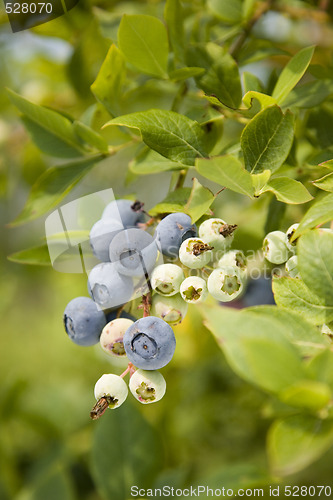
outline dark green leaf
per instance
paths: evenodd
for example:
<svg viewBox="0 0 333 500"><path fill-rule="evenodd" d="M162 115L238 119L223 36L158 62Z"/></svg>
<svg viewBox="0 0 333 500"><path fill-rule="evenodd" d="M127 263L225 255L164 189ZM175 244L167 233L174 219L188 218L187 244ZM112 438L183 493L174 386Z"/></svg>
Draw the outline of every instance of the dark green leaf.
<svg viewBox="0 0 333 500"><path fill-rule="evenodd" d="M264 228L265 234L266 234L272 231L280 229L282 224L283 219L286 209L286 204L279 202L274 196L269 203L267 215L265 224Z"/></svg>
<svg viewBox="0 0 333 500"><path fill-rule="evenodd" d="M119 26L118 37L119 48L125 56L126 60L142 72L159 77L167 78L168 42L167 32L162 22L155 17L146 15L124 15Z"/></svg>
<svg viewBox="0 0 333 500"><path fill-rule="evenodd" d="M243 167L239 160L233 156L229 155L219 157L215 157L210 159L196 159L196 168L200 174L209 179L238 193L244 194L251 197L255 193L252 184L251 176Z"/></svg>
<svg viewBox="0 0 333 500"><path fill-rule="evenodd" d="M246 169L252 173L258 173L268 169L274 172L282 165L287 157L292 145L294 132L294 118L292 114L288 112L284 115L278 106L273 106L265 109L256 115L248 124L243 131L241 138L241 145L244 156L245 164Z"/></svg>
<svg viewBox="0 0 333 500"><path fill-rule="evenodd" d="M125 500L130 498L130 489L132 485L140 485L140 487L151 487L155 477L160 468L162 456L161 445L157 435L149 424L143 418L140 413L134 406L127 402L122 407L115 410L107 410L107 414L96 423L96 428L94 433L92 449L92 473L98 490L105 500Z"/></svg>
<svg viewBox="0 0 333 500"><path fill-rule="evenodd" d="M98 162L105 158L101 155L82 160L49 168L36 182L32 188L29 197L23 210L15 220L11 224L11 226L16 226L35 219L55 207L71 190L92 168Z"/></svg>
<svg viewBox="0 0 333 500"><path fill-rule="evenodd" d="M303 469L319 458L319 457L333 445L333 420L324 420L308 415L295 415L273 423L268 435L268 451L269 457L274 473L280 476L287 476L295 473Z"/></svg>
<svg viewBox="0 0 333 500"><path fill-rule="evenodd" d="M332 192L333 192L333 173L330 173L319 179L315 181L313 181L313 184L317 187L325 191Z"/></svg>
<svg viewBox="0 0 333 500"><path fill-rule="evenodd" d="M286 109L295 106L299 108L312 108L317 106L327 99L333 92L333 82L330 80L322 81L312 81L305 84L297 87L292 91L290 93L284 101L282 107Z"/></svg>
<svg viewBox="0 0 333 500"><path fill-rule="evenodd" d="M184 38L184 25L183 27L184 16L182 6L180 0L167 0L165 6L164 12L164 16L167 26L169 34L169 40L174 52L178 59L183 60L184 49L185 45Z"/></svg>
<svg viewBox="0 0 333 500"><path fill-rule="evenodd" d="M176 81L184 80L189 78L198 76L204 73L205 70L203 68L195 67L184 67L170 72L169 75L170 79Z"/></svg>
<svg viewBox="0 0 333 500"><path fill-rule="evenodd" d="M208 0L208 6L212 11L215 14L224 21L228 23L233 24L239 23L242 19L242 0L235 0L231 1L225 0Z"/></svg>
<svg viewBox="0 0 333 500"><path fill-rule="evenodd" d="M204 133L199 124L183 115L170 111L166 111L158 109L154 109L139 113L134 113L116 118L108 122L105 126L116 125L125 126L131 128L138 129L142 136L143 141L152 149L153 149L163 156L177 162L190 166L194 165L195 158L206 155L203 148Z"/></svg>
<svg viewBox="0 0 333 500"><path fill-rule="evenodd" d="M85 143L90 145L95 149L103 153L108 153L108 144L102 136L86 125L78 121L73 121L73 128L75 132Z"/></svg>

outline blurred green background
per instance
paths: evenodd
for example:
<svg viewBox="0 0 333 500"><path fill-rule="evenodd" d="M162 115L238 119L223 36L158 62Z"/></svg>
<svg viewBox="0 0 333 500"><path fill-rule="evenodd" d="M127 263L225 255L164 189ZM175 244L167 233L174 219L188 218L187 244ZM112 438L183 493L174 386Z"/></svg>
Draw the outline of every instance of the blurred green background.
<svg viewBox="0 0 333 500"><path fill-rule="evenodd" d="M12 34L5 15L1 17L0 40L1 107L0 130L0 160L1 274L0 303L1 323L0 354L0 500L93 500L130 498L124 484L146 487L195 485L202 484L212 487L250 487L271 485L280 480L269 475L265 446L266 434L272 420L272 400L237 377L227 365L213 337L204 327L198 312L192 307L182 325L176 327L177 349L172 362L162 370L167 382L167 394L159 404L143 407L130 398L117 412L108 411L99 422L90 422L89 411L94 403L93 388L96 381L104 372L121 373L122 367L103 356L99 348L80 348L69 341L63 329L62 316L66 304L75 296L87 295L85 275L58 273L50 267L23 266L7 261L7 255L27 247L40 244L44 234L44 218L15 229L6 226L22 209L34 180L54 161L41 153L31 141L2 87L8 86L34 102L55 108L79 118L95 101L89 89L116 33L121 15L125 13L141 13L162 16L164 1L95 1L93 6L84 0L65 16L29 31ZM171 173L136 177L126 174L126 166L133 151L127 150L97 166L65 201L112 186L117 197L134 195L150 207L162 199L168 191ZM323 25L307 15L297 17L268 13L257 28L261 37L293 49L314 43L322 47L328 61L331 57L332 31L330 23ZM238 224L240 228L235 245L247 250L259 248L263 237L267 199L251 204L240 195L224 193L213 207L215 213ZM333 450L312 466L283 480L285 484L312 485L331 484ZM157 106L168 109L173 96L169 88L151 88L147 86L133 92L132 103L139 109ZM264 80L274 64L270 61L252 68ZM301 216L301 208L286 209L285 225ZM204 2L197 0L195 4L204 11ZM230 127L226 132L230 139L234 130ZM216 192L218 187L203 181ZM205 14L200 21L204 30ZM311 5L319 2L297 2Z"/></svg>

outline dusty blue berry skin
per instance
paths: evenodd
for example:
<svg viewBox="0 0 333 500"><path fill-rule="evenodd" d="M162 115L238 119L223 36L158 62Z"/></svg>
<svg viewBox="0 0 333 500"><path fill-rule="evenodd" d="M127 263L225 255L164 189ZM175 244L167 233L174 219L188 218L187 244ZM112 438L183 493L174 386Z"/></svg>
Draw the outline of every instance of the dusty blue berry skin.
<svg viewBox="0 0 333 500"><path fill-rule="evenodd" d="M110 261L109 254L109 247L112 240L120 231L124 229L121 222L113 219L99 219L93 226L90 232L90 244L94 254L98 259L104 262Z"/></svg>
<svg viewBox="0 0 333 500"><path fill-rule="evenodd" d="M250 281L247 287L245 294L242 299L242 302L245 307L251 307L259 305L275 305L274 296L272 290L272 283L270 279L266 279L263 277L258 278Z"/></svg>
<svg viewBox="0 0 333 500"><path fill-rule="evenodd" d="M96 303L91 299L87 297L77 297L68 303L64 312L63 320L66 332L71 340L76 344L82 346L90 346L98 343L102 330L106 324L106 318L103 311L99 309Z"/></svg>
<svg viewBox="0 0 333 500"><path fill-rule="evenodd" d="M129 276L144 277L146 272L149 274L154 268L156 261L158 252L156 242L150 234L138 228L129 228L117 234L113 239L109 248L109 254L111 262L114 262L115 266L119 273Z"/></svg>
<svg viewBox="0 0 333 500"><path fill-rule="evenodd" d="M133 208L134 202L130 200L121 199L119 200L115 200L109 203L105 208L102 215L102 219L115 219L119 220L119 215L122 222L125 228L134 227L140 222L144 222L145 216L140 210L136 212Z"/></svg>
<svg viewBox="0 0 333 500"><path fill-rule="evenodd" d="M172 328L165 322L161 319L153 316L149 316L138 320L128 328L123 338L124 346L128 359L138 368L149 370L154 370L159 369L167 365L172 358L176 347L176 340Z"/></svg>
<svg viewBox="0 0 333 500"><path fill-rule="evenodd" d="M191 218L187 214L179 212L181 213L176 213L170 214L160 221L156 229L156 235L160 250L164 255L170 258L178 259L178 252L182 242L191 237L197 237L197 228L195 224L192 224Z"/></svg>
<svg viewBox="0 0 333 500"><path fill-rule="evenodd" d="M92 269L88 277L88 289L89 293L95 302L102 308L106 309L111 308L115 308L127 302L131 299L133 292L133 283L131 278L119 274L116 269L114 263L100 263Z"/></svg>

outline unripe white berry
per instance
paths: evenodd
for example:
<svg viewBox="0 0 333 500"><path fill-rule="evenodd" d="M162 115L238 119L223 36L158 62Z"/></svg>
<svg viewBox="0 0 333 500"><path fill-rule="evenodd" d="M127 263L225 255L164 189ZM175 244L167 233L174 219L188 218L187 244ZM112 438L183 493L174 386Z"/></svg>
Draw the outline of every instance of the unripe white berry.
<svg viewBox="0 0 333 500"><path fill-rule="evenodd" d="M152 297L151 315L162 319L166 322L171 326L174 326L182 322L187 312L188 308L188 304L181 298L180 294L177 294L171 297L163 297L157 294Z"/></svg>
<svg viewBox="0 0 333 500"><path fill-rule="evenodd" d="M237 226L228 224L223 220L219 218L210 218L205 221L200 225L199 230L199 237L203 239L207 243L213 247L215 251L220 250L225 250L230 247L234 237L234 232Z"/></svg>
<svg viewBox="0 0 333 500"><path fill-rule="evenodd" d="M300 275L298 267L298 258L295 254L294 256L290 257L286 263L285 266L286 273L292 278L300 278Z"/></svg>
<svg viewBox="0 0 333 500"><path fill-rule="evenodd" d="M286 235L281 231L274 231L267 234L264 239L263 244L263 249L264 257L270 262L274 264L280 264L284 263L288 260L289 256L289 251L286 245Z"/></svg>
<svg viewBox="0 0 333 500"><path fill-rule="evenodd" d="M229 266L236 267L241 271L246 271L247 260L244 254L241 250L230 250L226 253L220 258L216 267L220 267Z"/></svg>
<svg viewBox="0 0 333 500"><path fill-rule="evenodd" d="M321 333L328 336L332 342L333 340L333 322L330 323L322 325Z"/></svg>
<svg viewBox="0 0 333 500"><path fill-rule="evenodd" d="M241 275L240 271L236 267L228 266L224 266L226 267L215 269L209 276L207 284L209 293L217 300L224 302L228 302L233 300L239 296L242 292L244 288L244 279Z"/></svg>
<svg viewBox="0 0 333 500"><path fill-rule="evenodd" d="M207 265L210 261L212 256L212 248L200 238L187 238L181 245L179 251L179 258L182 263L186 266L192 269L197 269L202 268Z"/></svg>
<svg viewBox="0 0 333 500"><path fill-rule="evenodd" d="M100 344L103 350L109 355L118 357L122 356L126 356L126 354L123 343L123 338L124 334L129 327L133 324L132 320L125 318L117 318L106 325L103 329L100 338Z"/></svg>
<svg viewBox="0 0 333 500"><path fill-rule="evenodd" d="M160 400L164 395L166 391L166 382L163 376L159 371L155 370L149 370L137 369L131 377L129 384L129 388L134 397L139 401L144 404L148 404L156 402Z"/></svg>
<svg viewBox="0 0 333 500"><path fill-rule="evenodd" d="M174 295L179 292L180 286L185 277L184 273L181 267L174 264L163 264L156 267L153 271L151 277L151 283L152 287L155 291L161 295L166 296L170 296Z"/></svg>
<svg viewBox="0 0 333 500"><path fill-rule="evenodd" d="M192 276L185 279L182 283L180 287L180 292L181 296L185 302L192 303L196 303L203 302L207 298L208 292L206 281L202 278L196 276Z"/></svg>
<svg viewBox="0 0 333 500"><path fill-rule="evenodd" d="M97 401L104 397L108 399L108 406L110 409L114 409L120 406L126 399L128 394L128 390L127 386L125 382L120 376L113 374L105 374L96 382L94 390L94 394Z"/></svg>
<svg viewBox="0 0 333 500"><path fill-rule="evenodd" d="M297 239L291 243L290 240L294 234L299 225L297 222L289 227L285 234L285 239L286 245L289 250L294 253L296 253L296 247Z"/></svg>

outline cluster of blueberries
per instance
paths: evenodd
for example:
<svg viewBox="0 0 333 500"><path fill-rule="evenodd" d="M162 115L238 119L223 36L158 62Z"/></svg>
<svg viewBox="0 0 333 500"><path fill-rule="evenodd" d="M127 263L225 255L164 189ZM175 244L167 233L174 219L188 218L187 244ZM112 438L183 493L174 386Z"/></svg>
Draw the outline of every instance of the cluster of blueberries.
<svg viewBox="0 0 333 500"><path fill-rule="evenodd" d="M296 223L289 227L285 233L277 230L269 233L265 236L263 243L263 253L265 258L271 263L279 265L281 264L285 264L285 271L288 276L294 278L301 278L298 269L298 264L296 252L296 246L297 240L291 241L294 234L299 225Z"/></svg>
<svg viewBox="0 0 333 500"><path fill-rule="evenodd" d="M90 415L94 419L99 418L107 408L118 408L125 400L128 394L128 388L123 378L126 373L130 373L129 389L137 400L145 404L155 402L162 398L166 389L165 379L158 370L168 364L175 352L176 340L172 327L182 321L186 314L189 303L199 303L205 300L209 294L219 301L228 302L242 295L246 281L246 260L242 251L230 249L236 227L218 218L208 218L197 228L186 213L171 213L159 221L152 236L148 231L154 224L154 218L146 222L142 203L116 199L107 205L100 220L90 230L90 243L94 254L101 262L90 271L88 278L88 290L91 297L78 297L69 302L64 313L64 323L67 334L74 343L83 346L89 346L99 342L103 350L111 356L128 358L128 367L122 375L105 374L95 384L95 395L97 402ZM138 296L142 297L143 318L137 319L124 311L124 305ZM161 265L157 262L160 256L163 260Z"/></svg>

